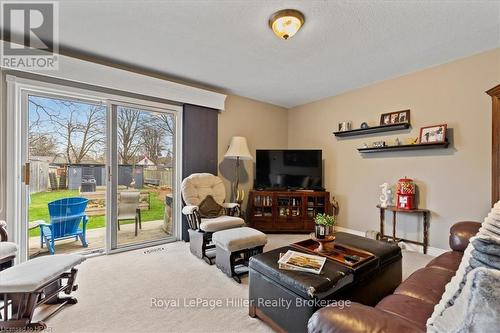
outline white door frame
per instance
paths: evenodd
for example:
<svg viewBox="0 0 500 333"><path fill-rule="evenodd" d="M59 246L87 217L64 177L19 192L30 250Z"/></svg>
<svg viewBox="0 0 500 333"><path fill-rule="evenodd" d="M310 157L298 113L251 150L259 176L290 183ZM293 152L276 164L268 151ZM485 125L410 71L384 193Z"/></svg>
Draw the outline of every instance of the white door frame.
<svg viewBox="0 0 500 333"><path fill-rule="evenodd" d="M23 215L22 202L25 201L21 198L22 188L21 170L22 152L22 125L21 112L15 112L21 110L21 95L19 87L14 76L6 76L7 86L7 99L6 120L7 124L6 137L6 205L5 209L7 226L13 242L17 244L26 244L27 240L27 226L23 226L22 223L15 223L15 221L23 221ZM27 256L27 247L19 246L16 262L21 262L26 260Z"/></svg>
<svg viewBox="0 0 500 333"><path fill-rule="evenodd" d="M26 144L26 128L27 106L23 106L23 94L27 92L41 94L52 94L80 100L109 103L111 101L133 104L139 106L170 110L175 112L177 129L176 136L176 157L174 181L176 189L174 193L174 217L173 215L175 238L181 239L181 208L180 188L182 169L181 161L182 157L182 106L160 103L139 99L54 84L41 81L18 77L8 74L6 78L7 86L7 98L6 121L7 125L6 138L6 220L11 240L20 246L16 262L22 262L28 259L27 245L28 241L28 223L19 223L19 221L26 221L27 215L26 207L27 197L23 197L24 189L22 166L24 161L23 150ZM145 244L140 244L115 250L111 250L111 245L107 238L105 252L111 253L164 243L162 240ZM112 127L112 119L108 115L107 124L108 129ZM107 166L111 165L108 157ZM113 205L105 205L109 208ZM110 233L106 229L107 236ZM112 224L106 222L107 226ZM108 155L111 153L108 148Z"/></svg>

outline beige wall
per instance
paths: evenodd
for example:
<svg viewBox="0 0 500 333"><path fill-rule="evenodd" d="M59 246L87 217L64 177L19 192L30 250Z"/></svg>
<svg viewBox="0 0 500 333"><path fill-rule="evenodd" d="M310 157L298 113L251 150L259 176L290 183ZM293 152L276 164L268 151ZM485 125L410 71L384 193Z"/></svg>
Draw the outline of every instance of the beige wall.
<svg viewBox="0 0 500 333"><path fill-rule="evenodd" d="M380 192L379 185L385 182L395 184L400 177L407 176L416 180L420 190L420 207L431 209L430 245L447 250L448 229L456 220L482 220L490 207L491 132L491 99L484 91L500 83L500 49L497 49L353 91L291 109L288 115L288 148L323 148L325 164L325 186L338 198L340 205L339 225L360 231L378 230L379 222L376 206ZM447 123L453 130L453 144L451 149L408 152L381 153L367 156L360 155L356 149L366 143L381 140L391 143L397 138L417 137L421 126ZM372 126L378 124L381 113L411 108L412 129L408 131L381 133L377 135L339 139L332 134L340 121L352 121L355 129L365 120ZM398 232L400 236L420 237L421 229L413 218L400 218Z"/></svg>
<svg viewBox="0 0 500 333"><path fill-rule="evenodd" d="M225 180L229 195L229 179L234 179L234 162L223 158L232 136L239 135L247 137L251 153L255 156L255 149L276 148L323 148L325 168L325 185L338 199L341 205L339 225L361 231L378 229L378 213L375 206L378 202L379 184L386 182L395 183L402 175L414 178L420 186L421 194L420 205L433 211L430 234L432 247L447 248L448 227L455 221L466 219L481 220L488 210L490 194L491 103L484 91L500 83L500 49L481 54L377 84L289 110L243 97L228 95L226 102L226 110L219 114L219 173ZM363 144L383 139L388 141L418 135L419 127L447 122L454 132L452 149L444 150L379 154L364 158L355 149ZM412 131L339 140L331 134L339 121L351 120L356 127L364 120L376 126L380 113L410 108L413 127ZM252 186L254 174L254 161L245 161L241 176L241 188L248 190ZM398 231L402 236L415 237L420 236L420 230L413 219L402 219ZM0 191L4 191L5 181L5 169L0 159ZM4 112L0 112L0 136L5 136ZM1 108L5 106L5 89L2 89ZM0 219L3 215L3 202L0 202Z"/></svg>
<svg viewBox="0 0 500 333"><path fill-rule="evenodd" d="M218 139L219 147L218 151L219 165L219 175L223 177L226 183L227 195L228 199L231 193L229 180L234 180L235 160L224 160L224 155L229 145L232 136L243 136L247 138L249 149L255 160L255 150L271 148L282 149L287 147L287 109L258 101L234 95L229 95L226 100L225 107L225 111L220 112L218 123ZM240 174L240 188L245 190L246 196L248 193L248 189L252 188L254 175L254 161L245 161Z"/></svg>

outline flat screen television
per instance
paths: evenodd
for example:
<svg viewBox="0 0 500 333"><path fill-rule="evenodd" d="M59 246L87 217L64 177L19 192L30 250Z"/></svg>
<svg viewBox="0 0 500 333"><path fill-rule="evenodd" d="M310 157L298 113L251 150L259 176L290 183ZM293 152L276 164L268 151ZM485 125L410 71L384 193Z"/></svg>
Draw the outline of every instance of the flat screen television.
<svg viewBox="0 0 500 333"><path fill-rule="evenodd" d="M314 190L323 190L322 169L322 150L256 150L256 175L254 183L254 188L260 190L297 190L301 189Z"/></svg>

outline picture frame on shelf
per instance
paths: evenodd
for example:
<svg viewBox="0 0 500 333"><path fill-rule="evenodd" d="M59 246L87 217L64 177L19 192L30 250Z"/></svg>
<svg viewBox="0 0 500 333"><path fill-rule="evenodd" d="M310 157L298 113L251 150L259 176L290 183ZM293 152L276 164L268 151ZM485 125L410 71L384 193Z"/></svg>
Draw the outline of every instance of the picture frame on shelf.
<svg viewBox="0 0 500 333"><path fill-rule="evenodd" d="M442 143L446 142L446 138L447 124L442 124L438 125L435 125L423 127L420 128L420 132L419 141L420 144L437 143Z"/></svg>
<svg viewBox="0 0 500 333"><path fill-rule="evenodd" d="M388 125L405 123L409 123L410 121L410 110L408 109L409 110L404 110L387 113L382 114L380 118L380 126Z"/></svg>

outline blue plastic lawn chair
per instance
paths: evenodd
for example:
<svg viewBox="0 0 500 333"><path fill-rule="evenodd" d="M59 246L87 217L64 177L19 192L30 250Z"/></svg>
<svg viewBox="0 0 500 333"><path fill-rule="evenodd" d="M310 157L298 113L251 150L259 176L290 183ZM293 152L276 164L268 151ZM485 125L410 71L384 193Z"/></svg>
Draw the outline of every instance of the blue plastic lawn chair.
<svg viewBox="0 0 500 333"><path fill-rule="evenodd" d="M57 240L66 239L74 237L76 240L81 239L80 240L84 248L88 246L86 238L86 229L88 221L85 211L88 201L88 199L80 197L73 197L69 198L65 198L53 201L48 204L50 219L50 223L40 223L41 237L41 248L45 243L51 255L55 253L55 247L54 242ZM82 227L80 229L80 223L82 223Z"/></svg>

